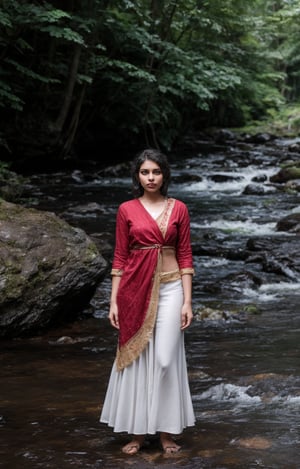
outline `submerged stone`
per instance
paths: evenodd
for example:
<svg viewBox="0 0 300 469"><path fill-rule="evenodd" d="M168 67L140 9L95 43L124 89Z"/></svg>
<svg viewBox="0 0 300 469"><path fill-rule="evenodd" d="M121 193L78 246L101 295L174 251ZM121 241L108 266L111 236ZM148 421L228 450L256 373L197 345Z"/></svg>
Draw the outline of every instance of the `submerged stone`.
<svg viewBox="0 0 300 469"><path fill-rule="evenodd" d="M266 438L258 436L254 436L256 437L248 438L244 438L234 441L234 445L235 444L242 447L254 449L259 450L257 449L264 450L269 449L272 445L272 441Z"/></svg>

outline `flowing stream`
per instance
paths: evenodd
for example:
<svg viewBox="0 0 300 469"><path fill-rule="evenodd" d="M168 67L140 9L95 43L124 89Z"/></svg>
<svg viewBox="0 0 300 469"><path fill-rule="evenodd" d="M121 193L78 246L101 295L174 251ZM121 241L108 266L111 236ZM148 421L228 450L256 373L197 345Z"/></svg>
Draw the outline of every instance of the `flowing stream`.
<svg viewBox="0 0 300 469"><path fill-rule="evenodd" d="M114 435L110 429L97 423L116 346L116 334L110 327L107 320L110 280L109 275L98 288L90 306L78 321L33 338L2 341L1 349L0 467L8 468L140 468L235 468L300 469L300 278L262 273L255 263L246 266L243 260L210 255L195 255L194 312L206 307L225 311L221 318L203 320L197 315L186 335L186 346L191 388L197 419L196 427L186 430L179 440L184 446L177 455L162 455L156 436L149 438L145 447L138 455L128 458L119 449L128 439L126 435ZM269 177L278 171L278 162L261 148L253 148L251 164L243 165L230 153L210 153L171 159L173 179L169 194L186 202L190 210L193 244L195 248L206 239L220 240L227 248L240 251L251 237L277 237L276 222L286 215L299 210L300 194L270 191L264 195L245 195L243 190L256 177L268 188ZM63 215L70 223L81 227L90 234L101 233L112 237L116 209L120 202L130 198L130 180L125 169L123 176L107 177L77 171L47 175L35 175L30 178L30 204ZM259 287L232 285L212 292L210 286L223 285L228 275L245 270L262 277L263 281ZM248 305L255 305L258 314L246 313ZM230 315L226 311L241 310L242 314Z"/></svg>

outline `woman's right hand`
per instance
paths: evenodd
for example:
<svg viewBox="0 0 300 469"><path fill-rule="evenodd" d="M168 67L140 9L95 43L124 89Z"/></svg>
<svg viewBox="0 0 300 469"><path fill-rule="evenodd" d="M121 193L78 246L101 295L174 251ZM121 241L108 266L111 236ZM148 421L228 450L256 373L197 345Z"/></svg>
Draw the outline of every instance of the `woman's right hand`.
<svg viewBox="0 0 300 469"><path fill-rule="evenodd" d="M117 329L119 329L118 311L118 309L117 304L111 304L109 313L108 317L110 321L111 325Z"/></svg>

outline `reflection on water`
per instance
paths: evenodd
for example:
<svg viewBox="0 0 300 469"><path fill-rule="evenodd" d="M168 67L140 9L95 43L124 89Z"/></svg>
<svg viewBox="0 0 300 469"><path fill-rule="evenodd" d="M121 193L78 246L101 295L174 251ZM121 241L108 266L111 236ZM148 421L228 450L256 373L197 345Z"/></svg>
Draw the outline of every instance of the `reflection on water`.
<svg viewBox="0 0 300 469"><path fill-rule="evenodd" d="M196 319L185 335L191 387L197 419L196 428L188 429L179 439L183 446L182 451L175 455L163 455L156 437L149 438L141 452L133 457L124 456L119 449L128 439L127 434L116 435L98 420L115 351L117 337L107 320L110 278L104 280L92 301L93 316L86 314L77 322L35 338L1 341L0 467L7 469L40 467L53 469L84 468L171 468L298 469L300 445L300 340L299 282L281 278L281 283L272 277L255 290L244 288L239 293L220 290L214 297L203 288L206 281L218 283L228 274L243 269L243 262L213 257L195 257L197 273L194 280L195 306L213 304L221 308L252 303L257 304L259 314L224 318L217 321L201 321ZM238 248L253 235L276 235L274 228L276 221L299 206L299 196L292 194L276 194L276 213L270 209L274 195L260 197L243 195L243 189L253 176L269 175L275 172L271 161L264 160L265 168L260 165L230 171L220 168L220 158L201 159L194 157L183 163L174 162L173 174L178 175L189 166L203 177L203 181L192 185L184 183L171 186L171 192L189 204L192 220L192 236L195 243L207 231L226 238L227 243ZM31 195L39 197L38 207L62 213L68 211L71 215L75 206L96 202L105 208L102 214L87 213L69 220L90 233L102 232L103 227L112 234L114 227L114 214L119 203L129 197L129 180L93 177L78 172L72 174L32 177ZM222 186L218 175L235 176Z"/></svg>

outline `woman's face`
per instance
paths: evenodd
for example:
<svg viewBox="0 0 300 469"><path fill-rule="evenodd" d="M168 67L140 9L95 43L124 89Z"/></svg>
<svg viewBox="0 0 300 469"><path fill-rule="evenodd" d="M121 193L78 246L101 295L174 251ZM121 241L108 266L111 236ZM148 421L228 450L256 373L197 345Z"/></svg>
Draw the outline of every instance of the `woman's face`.
<svg viewBox="0 0 300 469"><path fill-rule="evenodd" d="M139 181L145 192L151 193L155 193L160 191L160 189L163 184L163 174L161 170L159 165L151 160L147 160L140 166L139 173Z"/></svg>

